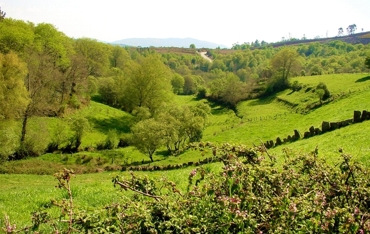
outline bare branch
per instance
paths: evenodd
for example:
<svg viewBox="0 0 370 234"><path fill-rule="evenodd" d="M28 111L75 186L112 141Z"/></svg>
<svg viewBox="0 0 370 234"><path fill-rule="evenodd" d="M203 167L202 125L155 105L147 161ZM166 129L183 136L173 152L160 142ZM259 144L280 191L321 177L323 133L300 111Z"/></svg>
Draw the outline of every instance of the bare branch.
<svg viewBox="0 0 370 234"><path fill-rule="evenodd" d="M130 186L129 184L115 180L114 183L114 185L117 184L121 186L122 188L131 190L132 191L148 197L153 198L158 201L158 200L162 200L162 198L161 197L146 193L143 192L135 189L131 187Z"/></svg>

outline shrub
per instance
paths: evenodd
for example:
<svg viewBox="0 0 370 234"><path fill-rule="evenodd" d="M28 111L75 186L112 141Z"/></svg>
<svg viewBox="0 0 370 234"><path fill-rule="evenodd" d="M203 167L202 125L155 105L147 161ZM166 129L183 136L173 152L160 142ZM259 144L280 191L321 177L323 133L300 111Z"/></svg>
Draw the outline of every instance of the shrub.
<svg viewBox="0 0 370 234"><path fill-rule="evenodd" d="M298 81L294 81L291 85L291 89L294 91L298 91L302 89L302 83L301 85Z"/></svg>
<svg viewBox="0 0 370 234"><path fill-rule="evenodd" d="M328 99L331 95L329 90L328 89L326 84L322 82L321 82L317 85L316 90L321 89L325 92L323 93L322 97L322 100L324 100Z"/></svg>

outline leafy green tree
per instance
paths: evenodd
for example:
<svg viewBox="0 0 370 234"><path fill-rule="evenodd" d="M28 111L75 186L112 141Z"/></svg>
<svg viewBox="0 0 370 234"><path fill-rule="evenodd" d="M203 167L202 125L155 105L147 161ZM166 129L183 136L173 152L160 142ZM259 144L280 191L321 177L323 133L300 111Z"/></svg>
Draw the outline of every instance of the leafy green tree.
<svg viewBox="0 0 370 234"><path fill-rule="evenodd" d="M170 105L164 108L155 119L162 123L164 132L164 143L170 153L176 153L184 148L187 143L191 142L200 141L202 137L202 133L206 126L208 117L210 113L210 108L208 104L200 103L195 106L184 106Z"/></svg>
<svg viewBox="0 0 370 234"><path fill-rule="evenodd" d="M194 49L196 48L195 44L190 44L189 48Z"/></svg>
<svg viewBox="0 0 370 234"><path fill-rule="evenodd" d="M163 139L165 134L163 124L159 122L152 118L151 119L147 119L139 122L134 125L131 129L132 133L132 137L131 144L137 148L141 153L148 155L151 161L153 162L153 156L156 151L160 147L165 143Z"/></svg>
<svg viewBox="0 0 370 234"><path fill-rule="evenodd" d="M205 82L201 76L191 75L188 75L184 76L184 91L183 91L185 95L188 95L195 94L200 86L204 85Z"/></svg>
<svg viewBox="0 0 370 234"><path fill-rule="evenodd" d="M291 74L298 69L300 65L299 60L299 55L295 49L289 47L285 47L276 54L275 55L271 60L271 65L275 72L279 74L276 74L282 78L287 80Z"/></svg>
<svg viewBox="0 0 370 234"><path fill-rule="evenodd" d="M185 82L184 77L177 73L176 73L174 74L173 74L171 82L173 90L174 93L177 94L182 94L183 92Z"/></svg>
<svg viewBox="0 0 370 234"><path fill-rule="evenodd" d="M60 108L61 100L61 96L57 94L61 86L62 76L62 71L68 68L70 61L67 55L67 48L65 43L68 43L67 37L58 31L51 24L40 24L35 27L35 39L33 43L29 45L24 56L28 69L28 73L25 77L25 85L29 95L30 101L23 115L21 138L20 141L22 145L25 140L27 129L28 118L35 115L48 116L53 116L57 115Z"/></svg>
<svg viewBox="0 0 370 234"><path fill-rule="evenodd" d="M271 66L274 72L274 79L270 83L268 88L269 92L276 92L284 89L289 87L289 83L288 78L295 72L300 72L300 62L299 55L295 48L288 47L284 47L278 52L275 55L271 60Z"/></svg>
<svg viewBox="0 0 370 234"><path fill-rule="evenodd" d="M99 94L102 101L104 103L111 106L117 106L120 94L118 92L116 82L114 78L112 77L106 77L102 78L99 78L98 82L99 90Z"/></svg>
<svg viewBox="0 0 370 234"><path fill-rule="evenodd" d="M167 66L162 63L158 56L154 55L150 55L142 60L139 64L131 66L130 69L126 70L126 82L122 96L120 101L123 107L129 111L131 111L137 107L148 107L151 112L154 113L156 109L160 107L163 103L169 101L172 95L171 76L171 72Z"/></svg>
<svg viewBox="0 0 370 234"><path fill-rule="evenodd" d="M110 61L109 55L110 57L109 51L110 53L109 45L99 42L95 40L86 38L85 38L75 40L74 48L77 53L85 57L87 61L88 67L88 75L99 77L106 75L109 68L110 63L115 66L122 66L124 54L125 53L117 48L113 49L113 55Z"/></svg>

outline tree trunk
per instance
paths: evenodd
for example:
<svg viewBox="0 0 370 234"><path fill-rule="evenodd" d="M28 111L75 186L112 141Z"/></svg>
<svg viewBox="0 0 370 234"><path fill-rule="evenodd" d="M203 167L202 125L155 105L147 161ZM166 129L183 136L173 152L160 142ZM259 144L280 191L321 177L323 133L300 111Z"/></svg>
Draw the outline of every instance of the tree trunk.
<svg viewBox="0 0 370 234"><path fill-rule="evenodd" d="M29 104L26 109L25 113L24 114L22 125L21 137L20 141L21 145L25 142L25 139L27 130L27 126L29 115L30 108L30 104Z"/></svg>

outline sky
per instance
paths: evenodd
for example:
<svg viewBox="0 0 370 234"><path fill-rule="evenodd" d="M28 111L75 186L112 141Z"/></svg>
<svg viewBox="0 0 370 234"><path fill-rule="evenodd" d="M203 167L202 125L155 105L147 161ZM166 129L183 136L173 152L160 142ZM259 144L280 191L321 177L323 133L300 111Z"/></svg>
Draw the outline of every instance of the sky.
<svg viewBox="0 0 370 234"><path fill-rule="evenodd" d="M215 0L211 1L201 0L0 0L1 10L5 11L8 18L18 19L35 23L50 23L68 36L74 38L86 37L108 42L129 38L193 38L225 45L230 48L234 43L254 42L257 38L260 41L275 42L290 38L300 38L304 36L308 38L337 36L340 26L345 30L351 24L357 24L357 32L370 31L370 0L253 0Z"/></svg>

